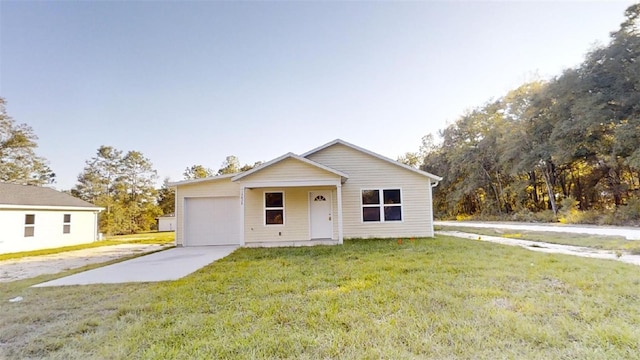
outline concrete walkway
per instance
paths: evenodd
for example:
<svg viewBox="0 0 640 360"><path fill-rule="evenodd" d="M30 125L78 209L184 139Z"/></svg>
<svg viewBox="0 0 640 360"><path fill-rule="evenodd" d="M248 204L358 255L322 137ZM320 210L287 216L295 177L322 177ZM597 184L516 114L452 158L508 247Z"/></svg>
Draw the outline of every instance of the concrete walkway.
<svg viewBox="0 0 640 360"><path fill-rule="evenodd" d="M202 247L186 247L174 248L114 264L76 274L36 285L34 287L99 284L108 284L138 282L154 282L176 280L188 275L217 260L226 257L238 248L237 246L204 246Z"/></svg>
<svg viewBox="0 0 640 360"><path fill-rule="evenodd" d="M554 253L601 259L615 260L636 265L640 265L640 255L629 255L625 254L618 256L614 251L608 250L602 250L585 247L555 244L535 241L514 239L492 236L481 235L470 233L455 231L437 231L436 233L440 235L450 236L474 240L493 242L505 245L518 246L534 251L549 253Z"/></svg>
<svg viewBox="0 0 640 360"><path fill-rule="evenodd" d="M480 228L502 229L521 230L549 232L557 232L574 233L589 234L611 236L622 236L629 240L640 240L640 228L607 226L585 225L546 224L515 223L497 222L478 222L456 221L435 221L433 225L438 226L473 227Z"/></svg>

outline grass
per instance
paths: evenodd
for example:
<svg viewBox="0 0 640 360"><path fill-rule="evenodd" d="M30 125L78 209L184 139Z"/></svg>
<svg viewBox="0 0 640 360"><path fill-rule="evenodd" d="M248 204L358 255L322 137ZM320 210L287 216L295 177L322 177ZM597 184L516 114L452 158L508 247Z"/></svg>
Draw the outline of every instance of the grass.
<svg viewBox="0 0 640 360"><path fill-rule="evenodd" d="M105 246L118 245L125 243L134 244L162 244L173 243L175 234L174 232L151 232L147 233L143 233L130 235L122 235L110 237L105 240L89 243L63 247L13 253L0 254L0 261L5 260L14 259L33 256L37 256L55 254L70 251L86 249Z"/></svg>
<svg viewBox="0 0 640 360"><path fill-rule="evenodd" d="M606 250L615 250L628 252L636 254L640 254L640 241L634 240L628 240L622 236L609 236L555 232L525 231L527 230L518 231L506 229L496 229L450 226L436 226L436 231L457 231L484 235L544 242L558 244L580 246Z"/></svg>
<svg viewBox="0 0 640 360"><path fill-rule="evenodd" d="M524 249L439 236L435 239L397 240L349 240L342 246L303 248L242 249L179 281L150 284L100 285L51 288L28 288L39 279L0 284L0 358L126 359L227 359L321 359L401 359L588 358L638 358L640 331L639 268L617 262L531 252ZM23 302L9 303L6 299L23 295Z"/></svg>

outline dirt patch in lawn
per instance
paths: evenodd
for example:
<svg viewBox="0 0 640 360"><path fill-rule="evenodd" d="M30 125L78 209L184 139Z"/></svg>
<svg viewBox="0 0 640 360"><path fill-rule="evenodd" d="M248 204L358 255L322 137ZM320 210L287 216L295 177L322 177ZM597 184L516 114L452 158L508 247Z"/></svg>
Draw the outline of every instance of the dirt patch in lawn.
<svg viewBox="0 0 640 360"><path fill-rule="evenodd" d="M173 246L171 244L121 244L66 252L48 255L35 256L8 260L0 261L0 282L7 282L26 279L47 274L53 274L68 270L82 267L87 265L111 261L117 259L156 251Z"/></svg>

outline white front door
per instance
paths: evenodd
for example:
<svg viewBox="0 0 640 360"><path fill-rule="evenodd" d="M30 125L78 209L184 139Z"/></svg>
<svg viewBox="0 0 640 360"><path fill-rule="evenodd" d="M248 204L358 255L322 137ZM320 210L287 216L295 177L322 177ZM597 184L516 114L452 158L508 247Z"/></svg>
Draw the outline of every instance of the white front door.
<svg viewBox="0 0 640 360"><path fill-rule="evenodd" d="M313 191L309 193L310 221L310 229L311 239L331 239L333 234L332 209L331 191Z"/></svg>

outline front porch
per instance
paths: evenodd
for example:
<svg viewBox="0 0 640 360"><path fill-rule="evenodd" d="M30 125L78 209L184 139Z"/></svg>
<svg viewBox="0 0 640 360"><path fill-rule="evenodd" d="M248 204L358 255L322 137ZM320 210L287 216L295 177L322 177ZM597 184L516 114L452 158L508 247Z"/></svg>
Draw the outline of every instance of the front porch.
<svg viewBox="0 0 640 360"><path fill-rule="evenodd" d="M299 246L330 245L343 243L341 187L340 182L331 186L316 181L316 185L298 184L280 182L272 184L244 184L241 188L242 233L241 237L244 241L242 245L248 247Z"/></svg>
<svg viewBox="0 0 640 360"><path fill-rule="evenodd" d="M302 246L322 244L341 244L343 240L342 185L348 178L347 174L290 153L232 178L232 181L240 185L242 231L241 236L243 246Z"/></svg>

